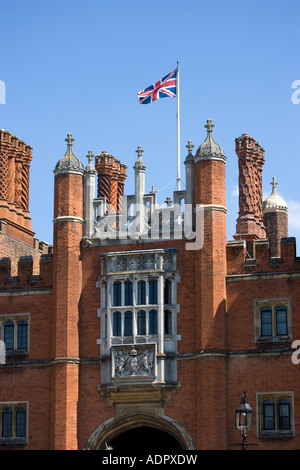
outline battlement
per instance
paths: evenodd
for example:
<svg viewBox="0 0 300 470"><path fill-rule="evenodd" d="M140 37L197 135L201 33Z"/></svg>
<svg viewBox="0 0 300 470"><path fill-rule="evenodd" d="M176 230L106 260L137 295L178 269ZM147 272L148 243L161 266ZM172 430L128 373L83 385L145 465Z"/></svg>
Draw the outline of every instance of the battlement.
<svg viewBox="0 0 300 470"><path fill-rule="evenodd" d="M16 153L25 155L31 158L32 158L32 147L26 144L24 141L13 135L9 132L2 129L0 129L0 142L1 148L6 149L14 150Z"/></svg>
<svg viewBox="0 0 300 470"><path fill-rule="evenodd" d="M296 241L295 237L281 238L280 248L281 256L277 258L271 256L270 243L268 239L262 238L247 242L246 240L236 240L227 242L227 271L228 275L235 274L243 274L267 272L275 272L300 271L300 257L296 257Z"/></svg>
<svg viewBox="0 0 300 470"><path fill-rule="evenodd" d="M17 266L17 272L13 274L12 267L12 260L8 257L0 258L0 289L4 290L27 289L32 288L51 287L52 283L52 253L41 254L39 261L39 268L38 275L34 269L34 260L33 256L21 256L18 261Z"/></svg>

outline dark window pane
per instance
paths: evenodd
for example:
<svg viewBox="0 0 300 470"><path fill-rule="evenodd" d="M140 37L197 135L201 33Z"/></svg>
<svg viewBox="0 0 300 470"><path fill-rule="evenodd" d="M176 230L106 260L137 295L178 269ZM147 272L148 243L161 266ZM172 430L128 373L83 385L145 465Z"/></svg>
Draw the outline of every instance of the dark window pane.
<svg viewBox="0 0 300 470"><path fill-rule="evenodd" d="M280 401L278 405L279 425L279 429L282 430L286 430L290 429L290 403L288 400L284 399Z"/></svg>
<svg viewBox="0 0 300 470"><path fill-rule="evenodd" d="M124 322L124 336L132 336L132 312L128 311L126 313L125 311Z"/></svg>
<svg viewBox="0 0 300 470"><path fill-rule="evenodd" d="M274 404L271 400L267 400L264 402L263 409L263 422L264 430L274 430L275 428L275 423L274 408Z"/></svg>
<svg viewBox="0 0 300 470"><path fill-rule="evenodd" d="M18 349L27 349L27 321L20 321L18 324Z"/></svg>
<svg viewBox="0 0 300 470"><path fill-rule="evenodd" d="M121 312L115 312L113 315L113 336L121 336Z"/></svg>
<svg viewBox="0 0 300 470"><path fill-rule="evenodd" d="M164 285L164 304L166 304L167 305L172 303L171 300L171 287L172 285L170 280L168 279L166 279Z"/></svg>
<svg viewBox="0 0 300 470"><path fill-rule="evenodd" d="M137 321L137 329L138 335L145 335L146 333L146 312L141 310L141 311L138 312Z"/></svg>
<svg viewBox="0 0 300 470"><path fill-rule="evenodd" d="M10 408L6 408L3 412L2 419L2 437L12 437L12 411Z"/></svg>
<svg viewBox="0 0 300 470"><path fill-rule="evenodd" d="M124 284L125 288L125 305L130 306L128 305L133 305L133 293L132 282L128 280L127 282L126 280Z"/></svg>
<svg viewBox="0 0 300 470"><path fill-rule="evenodd" d="M276 321L277 335L286 335L288 334L287 327L287 308L284 306L278 306L276 310Z"/></svg>
<svg viewBox="0 0 300 470"><path fill-rule="evenodd" d="M172 334L172 316L171 311L167 310L165 310L164 313L164 322L165 334Z"/></svg>
<svg viewBox="0 0 300 470"><path fill-rule="evenodd" d="M145 305L146 303L146 282L144 281L138 281L138 305Z"/></svg>
<svg viewBox="0 0 300 470"><path fill-rule="evenodd" d="M157 304L157 280L150 280L149 283L149 304Z"/></svg>
<svg viewBox="0 0 300 470"><path fill-rule="evenodd" d="M6 322L4 328L4 340L7 351L8 350L14 349L14 323L10 321L8 322Z"/></svg>
<svg viewBox="0 0 300 470"><path fill-rule="evenodd" d="M113 283L113 306L121 306L121 282L117 281Z"/></svg>
<svg viewBox="0 0 300 470"><path fill-rule="evenodd" d="M149 334L157 335L157 311L155 310L151 310L149 313Z"/></svg>
<svg viewBox="0 0 300 470"><path fill-rule="evenodd" d="M272 334L272 311L270 307L263 307L261 310L261 335L264 336L271 336Z"/></svg>
<svg viewBox="0 0 300 470"><path fill-rule="evenodd" d="M20 408L17 410L16 417L16 436L19 437L25 437L26 435L26 412L24 408Z"/></svg>

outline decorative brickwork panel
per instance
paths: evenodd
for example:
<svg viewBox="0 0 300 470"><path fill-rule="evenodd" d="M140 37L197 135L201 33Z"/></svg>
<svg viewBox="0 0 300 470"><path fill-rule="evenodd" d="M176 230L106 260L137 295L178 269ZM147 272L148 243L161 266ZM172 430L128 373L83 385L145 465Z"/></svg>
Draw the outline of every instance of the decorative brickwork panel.
<svg viewBox="0 0 300 470"><path fill-rule="evenodd" d="M111 206L107 208L112 212L118 212L120 209L120 200L123 195L124 189L124 182L127 175L126 173L127 167L114 157L106 152L101 152L103 153L95 157L95 168L98 174L98 189L97 193L98 197L105 197L107 203Z"/></svg>
<svg viewBox="0 0 300 470"><path fill-rule="evenodd" d="M1 153L0 156L0 199L7 199L8 178L8 155L5 153Z"/></svg>
<svg viewBox="0 0 300 470"><path fill-rule="evenodd" d="M22 209L26 210L27 212L29 209L29 165L25 163L22 167L22 186L21 205Z"/></svg>
<svg viewBox="0 0 300 470"><path fill-rule="evenodd" d="M15 205L18 207L22 207L22 191L23 193L22 186L22 162L18 161L16 161L15 172Z"/></svg>

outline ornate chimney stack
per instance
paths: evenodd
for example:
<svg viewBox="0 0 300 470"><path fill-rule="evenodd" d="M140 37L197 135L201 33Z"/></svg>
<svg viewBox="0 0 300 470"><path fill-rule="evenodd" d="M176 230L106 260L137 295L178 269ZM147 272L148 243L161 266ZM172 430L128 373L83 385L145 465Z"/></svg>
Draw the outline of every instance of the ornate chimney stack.
<svg viewBox="0 0 300 470"><path fill-rule="evenodd" d="M120 212L120 199L123 195L124 191L124 183L127 176L127 167L113 156L108 154L105 150L101 154L95 157L95 167L98 174L98 191L97 193L98 197L106 197L106 203L110 205L109 208L111 212Z"/></svg>
<svg viewBox="0 0 300 470"><path fill-rule="evenodd" d="M244 239L251 242L257 238L265 238L266 234L263 218L262 203L262 169L264 162L264 150L253 137L248 136L248 134L244 134L235 140L236 144L236 151L239 161L239 216L237 220L235 239Z"/></svg>
<svg viewBox="0 0 300 470"><path fill-rule="evenodd" d="M7 224L6 230L6 234L16 240L26 244L32 246L34 233L31 230L31 220L29 210L29 178L30 164L32 160L32 148L23 141L14 136L9 132L2 129L0 131L0 219Z"/></svg>

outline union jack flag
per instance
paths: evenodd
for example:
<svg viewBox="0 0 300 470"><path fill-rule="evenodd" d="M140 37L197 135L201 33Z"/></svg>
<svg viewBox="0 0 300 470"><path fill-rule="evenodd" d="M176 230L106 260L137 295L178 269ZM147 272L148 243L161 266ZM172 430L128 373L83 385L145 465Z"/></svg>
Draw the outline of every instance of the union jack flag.
<svg viewBox="0 0 300 470"><path fill-rule="evenodd" d="M176 69L152 85L143 90L138 93L139 99L139 104L147 104L152 102L160 98L169 97L175 97L177 92L177 67Z"/></svg>

